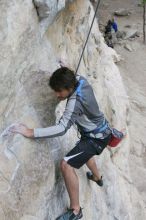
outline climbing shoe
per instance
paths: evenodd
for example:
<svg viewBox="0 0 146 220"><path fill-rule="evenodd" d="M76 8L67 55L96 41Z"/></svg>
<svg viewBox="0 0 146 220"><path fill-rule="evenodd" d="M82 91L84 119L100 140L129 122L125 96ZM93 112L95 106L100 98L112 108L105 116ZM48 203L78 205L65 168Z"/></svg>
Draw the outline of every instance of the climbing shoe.
<svg viewBox="0 0 146 220"><path fill-rule="evenodd" d="M88 179L93 181L96 182L101 188L103 185L102 175L101 178L102 179L96 180L98 181L94 180L94 176L93 176L92 172L88 171L86 174Z"/></svg>
<svg viewBox="0 0 146 220"><path fill-rule="evenodd" d="M58 220L77 220L82 218L83 216L81 207L80 210L78 214L76 216L73 212L74 210L73 209L69 209L63 214L57 218L55 219Z"/></svg>

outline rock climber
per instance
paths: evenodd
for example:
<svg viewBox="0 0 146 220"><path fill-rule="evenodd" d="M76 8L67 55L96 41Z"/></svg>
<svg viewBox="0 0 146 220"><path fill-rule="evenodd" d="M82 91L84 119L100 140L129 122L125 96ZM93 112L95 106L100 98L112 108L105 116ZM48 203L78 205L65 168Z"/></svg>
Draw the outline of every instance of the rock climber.
<svg viewBox="0 0 146 220"><path fill-rule="evenodd" d="M75 169L79 169L81 167L86 164L90 171L86 173L88 179L93 181L101 187L103 186L103 180L101 175L97 167L95 160L93 156L101 154L108 144L111 138L113 131L109 124L104 115L100 110L91 86L85 78L79 75L75 76L75 72L66 67L61 67L54 72L50 78L49 83L50 86L54 91L56 95L59 100L67 100L65 110L60 120L56 125L44 128L39 128L29 129L25 124L20 124L11 128L11 132L15 133L19 133L28 138L37 138L56 137L65 134L68 129L74 124L76 124L81 135L80 139L75 146L62 160L60 164L61 171L64 179L69 196L70 200L70 207L67 211L57 218L57 220L74 220L81 219L83 215L79 200L79 181L75 171Z"/></svg>

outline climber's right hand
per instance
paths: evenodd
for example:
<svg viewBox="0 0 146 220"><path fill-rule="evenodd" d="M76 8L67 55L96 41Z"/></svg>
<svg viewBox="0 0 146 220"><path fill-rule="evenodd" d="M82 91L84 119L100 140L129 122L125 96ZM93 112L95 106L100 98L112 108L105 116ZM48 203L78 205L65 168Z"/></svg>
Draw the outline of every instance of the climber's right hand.
<svg viewBox="0 0 146 220"><path fill-rule="evenodd" d="M9 131L13 133L17 133L23 135L25 137L29 138L33 138L34 136L34 130L33 129L29 129L25 124L20 123L20 124L12 126L13 127L10 127Z"/></svg>

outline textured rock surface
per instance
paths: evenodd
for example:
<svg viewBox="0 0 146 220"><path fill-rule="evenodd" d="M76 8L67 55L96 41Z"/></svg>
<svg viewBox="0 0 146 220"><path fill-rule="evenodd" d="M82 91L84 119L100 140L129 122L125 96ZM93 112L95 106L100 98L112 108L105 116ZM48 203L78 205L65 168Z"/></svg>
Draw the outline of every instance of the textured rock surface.
<svg viewBox="0 0 146 220"><path fill-rule="evenodd" d="M55 108L57 120L61 114L65 103L61 103L56 107L57 102L52 92L48 87L47 82L51 72L55 70L58 66L58 60L62 58L66 59L72 68L76 68L79 57L93 14L93 10L89 1L80 0L72 1L66 1L66 7L55 17L53 22L48 28L47 32L42 35L41 26L46 30L46 23L39 23L37 13L32 1L28 0L11 1L3 0L0 3L1 8L0 21L1 32L0 35L0 67L1 71L0 84L0 129L1 133L0 140L0 220L52 220L61 213L68 204L68 198L62 177L59 170L59 162L67 151L73 147L76 140L76 132L73 128L69 130L65 136L53 139L37 140L30 140L18 135L10 135L5 129L12 124L20 121L26 124L30 127L43 127L54 124L55 118ZM98 188L94 183L89 183L86 179L86 166L78 171L80 182L81 205L84 207L84 220L89 219L93 220L98 219L105 220L109 219L130 220L145 219L144 203L133 184L131 180L128 157L129 159L130 143L128 136L117 149L113 150L106 149L102 155L97 158L97 163L103 174L104 180L104 185L103 189ZM95 22L83 59L79 72L87 77L90 83L92 84L100 106L113 126L120 129L126 126L128 119L128 110L129 106L119 71L114 62L118 60L117 56L111 48L107 48L99 31L97 23ZM49 1L55 8L56 1ZM63 8L58 5L61 10Z"/></svg>
<svg viewBox="0 0 146 220"><path fill-rule="evenodd" d="M65 7L65 0L58 0L60 1L56 0L55 1L53 0L33 0L35 6L39 17L41 19L48 17L49 17L49 20L52 20L53 18L57 13L59 11L63 8Z"/></svg>

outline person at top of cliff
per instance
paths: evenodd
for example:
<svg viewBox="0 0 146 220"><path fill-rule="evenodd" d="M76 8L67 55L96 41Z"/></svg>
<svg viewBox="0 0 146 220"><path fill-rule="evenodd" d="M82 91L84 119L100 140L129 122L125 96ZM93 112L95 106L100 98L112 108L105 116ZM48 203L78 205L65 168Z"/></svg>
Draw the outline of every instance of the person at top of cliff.
<svg viewBox="0 0 146 220"><path fill-rule="evenodd" d="M100 155L106 147L110 141L113 133L113 129L109 125L109 124L104 115L100 110L91 86L85 78L79 75L75 76L74 71L73 71L66 67L61 67L54 72L50 78L49 83L50 87L53 89L56 95L59 100L67 100L65 110L62 116L57 124L51 127L30 129L25 125L21 124L17 126L11 127L11 132L15 133L19 133L28 138L35 138L56 137L65 134L70 127L74 124L76 124L81 135L80 140L76 144L74 148L68 153L66 155L60 164L61 169L69 196L70 200L70 208L63 214L56 219L59 220L74 220L81 219L83 215L82 212L79 201L79 182L75 170L81 168L85 163L90 170L86 174L88 179L93 181L101 187L103 186L103 180L95 162L94 155ZM121 139L124 135L120 132L118 134Z"/></svg>
<svg viewBox="0 0 146 220"><path fill-rule="evenodd" d="M111 22L112 22L111 25L112 23L112 27L116 34L117 31L118 33L118 26L114 19L114 17Z"/></svg>
<svg viewBox="0 0 146 220"><path fill-rule="evenodd" d="M110 47L113 48L112 35L112 21L110 20L108 20L107 25L105 27L105 33L104 31L105 35L104 36L106 44Z"/></svg>
<svg viewBox="0 0 146 220"><path fill-rule="evenodd" d="M116 32L118 31L118 26L114 19L114 17L112 20L108 20L107 25L105 27L105 34L107 34L112 33L112 29L115 33Z"/></svg>
<svg viewBox="0 0 146 220"><path fill-rule="evenodd" d="M111 33L112 27L112 21L110 20L108 20L107 25L105 27L105 34Z"/></svg>

